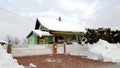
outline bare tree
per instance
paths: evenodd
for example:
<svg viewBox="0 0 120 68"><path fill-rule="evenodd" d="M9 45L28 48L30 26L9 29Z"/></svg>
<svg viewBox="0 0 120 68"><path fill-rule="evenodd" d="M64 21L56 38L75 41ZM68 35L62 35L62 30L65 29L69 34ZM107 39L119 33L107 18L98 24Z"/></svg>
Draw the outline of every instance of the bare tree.
<svg viewBox="0 0 120 68"><path fill-rule="evenodd" d="M17 44L16 45L20 43L20 40L16 37L15 36L13 43L13 44Z"/></svg>
<svg viewBox="0 0 120 68"><path fill-rule="evenodd" d="M8 44L12 44L13 42L13 40L11 36L9 35L6 36L6 42L7 40Z"/></svg>
<svg viewBox="0 0 120 68"><path fill-rule="evenodd" d="M6 36L6 42L7 40L8 44L16 44L16 45L20 43L20 41L16 36L15 38L9 35Z"/></svg>
<svg viewBox="0 0 120 68"><path fill-rule="evenodd" d="M24 45L28 44L28 40L27 39L23 39L23 45Z"/></svg>

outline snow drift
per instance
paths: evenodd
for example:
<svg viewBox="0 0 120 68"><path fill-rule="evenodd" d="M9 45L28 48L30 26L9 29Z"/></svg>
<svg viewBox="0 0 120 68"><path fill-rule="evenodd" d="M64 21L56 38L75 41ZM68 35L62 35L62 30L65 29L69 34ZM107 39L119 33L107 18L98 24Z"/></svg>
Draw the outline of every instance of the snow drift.
<svg viewBox="0 0 120 68"><path fill-rule="evenodd" d="M0 62L0 68L25 68L23 66L18 64L16 59L13 59L12 55L7 53L5 49L0 45L0 60L3 60L1 61Z"/></svg>
<svg viewBox="0 0 120 68"><path fill-rule="evenodd" d="M120 62L120 49L116 46L113 44L108 43L108 42L103 40L99 40L99 42L95 44L91 45L90 49L88 50L91 52L98 55L91 56L92 59L96 59L93 57L97 57L97 59L104 59L102 60L106 62L107 61L116 62Z"/></svg>
<svg viewBox="0 0 120 68"><path fill-rule="evenodd" d="M99 42L98 42L94 44L89 44L75 45L67 45L66 53L69 54L74 55L87 57L89 59L97 60L101 60L105 62L120 62L120 44L113 44L109 43L106 41L100 39Z"/></svg>

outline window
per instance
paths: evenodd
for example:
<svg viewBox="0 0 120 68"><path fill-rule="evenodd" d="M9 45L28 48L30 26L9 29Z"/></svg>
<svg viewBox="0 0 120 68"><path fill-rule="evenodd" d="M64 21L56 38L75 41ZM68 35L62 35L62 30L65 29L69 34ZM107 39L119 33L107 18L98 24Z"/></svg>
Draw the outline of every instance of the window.
<svg viewBox="0 0 120 68"><path fill-rule="evenodd" d="M55 38L55 42L64 42L64 37L62 36L56 36Z"/></svg>

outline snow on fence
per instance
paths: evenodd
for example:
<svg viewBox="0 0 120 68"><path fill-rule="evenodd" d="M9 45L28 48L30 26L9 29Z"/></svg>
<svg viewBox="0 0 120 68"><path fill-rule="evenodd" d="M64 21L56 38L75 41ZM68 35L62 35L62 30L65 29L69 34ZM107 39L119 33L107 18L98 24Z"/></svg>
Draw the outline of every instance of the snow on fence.
<svg viewBox="0 0 120 68"><path fill-rule="evenodd" d="M76 55L85 55L86 54L88 50L88 46L83 46L80 44L76 44L78 45L66 45L66 52L67 54Z"/></svg>
<svg viewBox="0 0 120 68"><path fill-rule="evenodd" d="M12 55L15 56L27 56L36 55L49 54L53 54L53 44L42 44L38 45L13 45L12 48ZM84 54L85 55L88 50L88 47L87 46L83 46L79 44L75 45L71 45L73 44L69 45L66 45L66 52L67 54L76 55L83 55ZM57 54L64 54L64 44L57 44Z"/></svg>
<svg viewBox="0 0 120 68"><path fill-rule="evenodd" d="M49 45L13 45L12 50L12 55L16 57L19 56L26 56L39 55L48 54L52 54L52 50L51 50Z"/></svg>
<svg viewBox="0 0 120 68"><path fill-rule="evenodd" d="M120 57L119 59L120 55L120 44L111 44L103 40L101 40L97 43L93 44L85 44L81 45L79 44L75 44L67 45L66 43L66 51L65 53L67 54L80 56L84 56L91 59L98 60L108 61L115 62L120 62ZM13 56L25 56L34 55L49 54L53 54L53 44L47 45L43 45L44 44L40 45L36 45L20 46L13 46L12 52L13 54ZM57 44L57 54L63 54L64 52L64 44Z"/></svg>

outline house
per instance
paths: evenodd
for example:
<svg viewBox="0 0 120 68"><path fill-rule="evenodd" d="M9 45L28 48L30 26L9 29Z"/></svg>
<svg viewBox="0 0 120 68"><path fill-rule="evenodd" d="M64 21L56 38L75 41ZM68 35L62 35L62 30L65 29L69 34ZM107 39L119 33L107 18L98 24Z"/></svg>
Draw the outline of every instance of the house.
<svg viewBox="0 0 120 68"><path fill-rule="evenodd" d="M69 44L71 44L73 42L77 42L79 43L81 39L82 35L83 37L83 33L85 30L78 22L67 20L62 20L60 16L58 19L42 18L38 18L36 22L35 29L36 30L31 31L31 33L27 36L28 40L28 43L31 44L50 44L54 42L58 43L62 43L65 42Z"/></svg>

